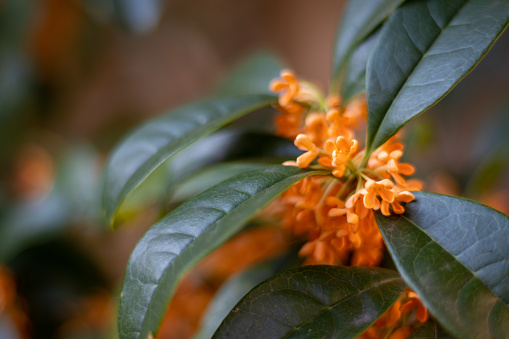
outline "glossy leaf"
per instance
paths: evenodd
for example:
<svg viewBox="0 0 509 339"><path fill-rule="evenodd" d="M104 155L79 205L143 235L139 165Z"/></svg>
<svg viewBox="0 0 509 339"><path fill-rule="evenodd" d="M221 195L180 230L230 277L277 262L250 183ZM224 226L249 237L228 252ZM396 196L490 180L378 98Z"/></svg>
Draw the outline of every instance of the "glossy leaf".
<svg viewBox="0 0 509 339"><path fill-rule="evenodd" d="M233 161L243 160L252 162L257 160L268 161L275 161L279 164L286 160L293 159L302 154L291 141L267 133L247 132L239 130L224 129L199 140L188 147L185 152L177 153L171 160L167 162L171 176L169 179L169 185L173 186L205 167L218 162Z"/></svg>
<svg viewBox="0 0 509 339"><path fill-rule="evenodd" d="M417 329L408 336L408 339L455 339L447 333L440 325L433 320L430 319L424 324Z"/></svg>
<svg viewBox="0 0 509 339"><path fill-rule="evenodd" d="M352 338L361 333L382 315L397 299L407 286L396 272L388 269L329 266L307 266L282 272L260 284L238 303L221 325L213 338L304 338Z"/></svg>
<svg viewBox="0 0 509 339"><path fill-rule="evenodd" d="M406 213L400 216L384 217L378 213L376 219L387 246L401 275L409 285L421 297L424 304L449 332L461 338L500 338L505 336L509 331L509 217L489 207L464 199L429 193L415 192L415 201L406 205Z"/></svg>
<svg viewBox="0 0 509 339"><path fill-rule="evenodd" d="M261 94L272 94L269 88L269 84L271 80L280 76L280 72L283 67L281 61L267 53L260 53L246 60L237 67L236 67L217 91L217 95L243 95L252 94L256 95Z"/></svg>
<svg viewBox="0 0 509 339"><path fill-rule="evenodd" d="M235 98L211 99L177 109L168 114L152 120L140 127L128 136L116 149L112 154L106 167L103 191L103 205L106 216L111 223L113 221L115 213L129 194L137 187L162 163L200 138L210 133L229 122L261 107L268 105L275 100L275 97L264 95Z"/></svg>
<svg viewBox="0 0 509 339"><path fill-rule="evenodd" d="M348 61L341 89L341 97L343 102L347 102L366 91L366 74L367 62L379 35L379 32L375 32L361 44L357 48L352 54L351 58Z"/></svg>
<svg viewBox="0 0 509 339"><path fill-rule="evenodd" d="M251 164L257 163L259 167L271 164L280 164L287 159L294 159L302 154L291 141L276 136L272 134L248 132L228 128L220 130L197 141L187 147L185 151L176 154L158 168L140 185L130 194L117 213L115 218L118 223L134 217L150 205L167 203L169 197L173 201L181 201L186 200L199 193L205 189L236 174L241 173L242 169L236 172L229 167L224 171L214 167L204 173L199 173L206 167L219 162L247 162ZM248 170L245 165L244 171Z"/></svg>
<svg viewBox="0 0 509 339"><path fill-rule="evenodd" d="M224 284L220 288L209 305L203 316L202 327L194 339L206 339L211 338L223 320L240 300L252 289L258 284L274 275L280 271L287 265L288 261L297 263L296 254L281 257L255 265L235 275Z"/></svg>
<svg viewBox="0 0 509 339"><path fill-rule="evenodd" d="M151 333L156 333L176 285L186 271L233 235L253 216L259 212L281 193L293 184L310 175L324 175L328 172L312 171L306 172L294 167L272 166L263 169L252 171L236 176L209 189L180 206L152 227L138 243L131 256L127 269L119 310L119 334L121 338L146 338Z"/></svg>
<svg viewBox="0 0 509 339"><path fill-rule="evenodd" d="M216 184L217 184L234 176L248 171L266 167L268 164L244 163L222 163L210 166L191 177L186 180L183 180L177 185L172 193L171 200L173 202L182 202L191 198Z"/></svg>
<svg viewBox="0 0 509 339"><path fill-rule="evenodd" d="M417 0L408 2L396 10L384 25L380 37L368 63L367 75L368 124L367 147L368 154L386 141L408 122L438 101L472 69L486 53L507 25L509 18L509 2L502 0Z"/></svg>
<svg viewBox="0 0 509 339"><path fill-rule="evenodd" d="M351 0L347 5L342 16L341 23L339 27L337 36L334 56L333 77L334 81L336 81L351 54L374 30L379 25L389 16L391 12L406 0Z"/></svg>

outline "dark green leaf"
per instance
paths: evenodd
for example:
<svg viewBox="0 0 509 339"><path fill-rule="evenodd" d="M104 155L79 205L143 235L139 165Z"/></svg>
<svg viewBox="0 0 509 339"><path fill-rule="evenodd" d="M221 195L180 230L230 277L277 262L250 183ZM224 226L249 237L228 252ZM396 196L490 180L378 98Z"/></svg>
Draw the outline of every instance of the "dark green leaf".
<svg viewBox="0 0 509 339"><path fill-rule="evenodd" d="M111 223L113 221L115 213L130 193L138 186L159 166L165 161L200 138L210 133L229 122L261 107L268 105L275 100L275 97L265 95L236 98L212 99L180 108L164 116L154 119L140 127L127 137L116 149L111 156L106 166L103 193L103 205L106 216Z"/></svg>
<svg viewBox="0 0 509 339"><path fill-rule="evenodd" d="M234 309L223 322L213 338L353 338L364 331L394 303L407 286L395 271L379 268L369 268L326 266L307 266L285 271L267 280L256 287L236 305Z"/></svg>
<svg viewBox="0 0 509 339"><path fill-rule="evenodd" d="M151 333L156 333L172 294L178 281L186 271L233 235L253 216L259 212L281 193L293 184L310 175L326 175L328 172L312 171L306 172L294 167L271 166L266 168L245 173L234 177L211 188L180 206L151 228L140 241L132 253L127 269L119 310L119 333L121 338L146 338Z"/></svg>
<svg viewBox="0 0 509 339"><path fill-rule="evenodd" d="M292 255L286 255L251 267L229 279L217 292L204 314L204 321L201 329L194 339L205 339L211 338L223 320L238 302L243 297L252 289L264 280L269 278L281 270L286 265L288 261L295 261L296 253Z"/></svg>
<svg viewBox="0 0 509 339"><path fill-rule="evenodd" d="M423 325L409 335L408 339L453 339L453 337L448 334L440 325L433 320L430 319Z"/></svg>
<svg viewBox="0 0 509 339"><path fill-rule="evenodd" d="M341 88L341 97L343 102L347 102L364 92L366 88L366 72L367 62L379 35L379 32L375 32L360 45L353 53L347 64L345 74Z"/></svg>
<svg viewBox="0 0 509 339"><path fill-rule="evenodd" d="M280 72L283 67L281 62L278 59L271 55L266 53L261 53L250 58L242 63L231 73L223 84L219 88L216 93L219 95L239 95L252 94L256 95L261 94L272 94L269 88L269 84L271 80L280 76Z"/></svg>
<svg viewBox="0 0 509 339"><path fill-rule="evenodd" d="M140 185L130 194L117 213L115 218L119 222L131 218L150 205L168 203L168 198L177 202L186 200L215 184L241 172L238 163L235 169L228 166L221 169L215 167L204 171L207 173L196 173L210 165L220 162L242 161L251 163L253 168L255 162L260 166L271 164L280 164L285 160L294 159L302 154L291 141L276 136L272 134L247 132L229 129L222 129L195 142L186 148L186 152L180 152L160 166ZM247 171L247 165L243 164L244 170Z"/></svg>
<svg viewBox="0 0 509 339"><path fill-rule="evenodd" d="M347 5L342 16L341 23L337 34L334 58L333 78L336 82L347 60L355 49L373 32L376 27L382 23L385 18L389 16L392 11L406 0L352 0Z"/></svg>
<svg viewBox="0 0 509 339"><path fill-rule="evenodd" d="M188 147L186 151L175 155L171 160L167 162L171 176L169 179L169 185L172 186L182 181L197 171L209 165L219 162L244 160L252 162L257 160L260 161L277 161L279 164L286 160L293 159L302 154L291 141L271 134L264 133L248 132L226 129L217 132L199 140Z"/></svg>
<svg viewBox="0 0 509 339"><path fill-rule="evenodd" d="M416 200L406 205L406 213L400 216L384 217L378 213L376 219L387 246L401 275L409 285L421 297L424 304L443 326L450 332L461 338L503 338L509 331L509 232L509 217L489 207L464 199L429 193L415 192Z"/></svg>
<svg viewBox="0 0 509 339"><path fill-rule="evenodd" d="M177 185L172 193L171 200L173 202L182 202L189 199L202 192L206 189L220 182L228 179L236 175L252 170L266 167L268 164L242 163L222 163L210 166L193 176L187 179L182 181Z"/></svg>
<svg viewBox="0 0 509 339"><path fill-rule="evenodd" d="M509 18L509 2L505 0L416 0L409 2L397 9L385 24L380 37L368 63L367 74L368 123L367 146L367 155L381 145L409 121L437 102L478 63L507 25Z"/></svg>

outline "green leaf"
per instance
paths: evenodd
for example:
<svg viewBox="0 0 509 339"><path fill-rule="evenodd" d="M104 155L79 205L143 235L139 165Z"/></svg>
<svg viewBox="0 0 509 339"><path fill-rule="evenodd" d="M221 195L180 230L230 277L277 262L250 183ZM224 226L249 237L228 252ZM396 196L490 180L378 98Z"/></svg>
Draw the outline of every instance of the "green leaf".
<svg viewBox="0 0 509 339"><path fill-rule="evenodd" d="M252 163L256 163L260 166L271 164L281 164L284 160L294 159L302 154L291 141L276 136L272 134L247 132L235 129L225 128L198 140L186 148L186 152L180 152L160 166L140 185L130 194L116 214L115 219L118 223L132 218L151 205L158 204L167 204L170 197L173 202L186 200L215 184L241 172L229 170L220 173L221 169L211 168L210 172L205 168L215 163L222 162L242 161ZM208 173L199 173L203 170Z"/></svg>
<svg viewBox="0 0 509 339"><path fill-rule="evenodd" d="M361 333L382 315L397 299L407 287L396 271L379 268L370 268L327 266L307 266L285 271L267 280L256 287L236 305L234 309L223 322L213 338L321 338L353 338Z"/></svg>
<svg viewBox="0 0 509 339"><path fill-rule="evenodd" d="M426 307L449 332L461 338L503 338L509 333L509 247L509 217L489 207L464 199L429 193L415 192L415 201L406 205L406 213L400 216L383 217L379 212L376 216L377 222L389 250L400 273L407 283L421 298Z"/></svg>
<svg viewBox="0 0 509 339"><path fill-rule="evenodd" d="M239 174L252 170L266 167L268 164L242 163L220 163L218 164L209 166L195 175L185 180L183 180L177 185L172 193L171 200L173 202L182 202L191 198L212 186Z"/></svg>
<svg viewBox="0 0 509 339"><path fill-rule="evenodd" d="M283 67L282 62L272 55L265 53L260 53L246 60L234 69L217 91L216 90L217 95L239 95L254 94L273 94L268 87L271 80L280 76L280 72Z"/></svg>
<svg viewBox="0 0 509 339"><path fill-rule="evenodd" d="M407 339L453 339L452 335L451 337L438 323L431 319L421 326L409 335Z"/></svg>
<svg viewBox="0 0 509 339"><path fill-rule="evenodd" d="M255 265L237 274L228 280L217 292L203 316L202 327L194 339L205 339L211 338L223 320L239 301L243 297L258 284L274 275L290 262L297 262L297 252L281 257Z"/></svg>
<svg viewBox="0 0 509 339"><path fill-rule="evenodd" d="M383 27L380 37L368 63L367 74L368 125L367 138L367 155L381 145L412 119L436 103L474 67L486 53L507 25L509 18L509 3L505 0L456 0L452 1L434 0L417 0L408 2L396 10Z"/></svg>
<svg viewBox="0 0 509 339"><path fill-rule="evenodd" d="M252 162L257 160L260 161L277 161L279 164L286 160L293 159L302 154L292 142L286 139L278 137L272 134L265 133L249 132L227 129L226 128L197 141L188 147L186 151L175 155L171 160L166 162L170 172L169 185L174 186L206 166L219 162L245 160Z"/></svg>
<svg viewBox="0 0 509 339"><path fill-rule="evenodd" d="M146 338L151 333L156 333L169 301L177 283L186 271L237 232L250 218L258 213L280 194L293 184L310 175L327 175L329 172L313 171L304 171L295 167L271 166L266 168L248 172L234 177L211 188L178 207L150 229L136 246L130 258L126 273L119 310L119 333L121 338Z"/></svg>
<svg viewBox="0 0 509 339"><path fill-rule="evenodd" d="M334 81L337 81L340 74L350 56L353 52L375 29L379 25L389 16L391 12L403 3L406 0L352 0L347 5L342 16L341 23L337 35L334 57L333 76Z"/></svg>
<svg viewBox="0 0 509 339"><path fill-rule="evenodd" d="M266 106L275 101L275 97L264 95L234 98L212 99L182 107L168 114L152 120L138 128L121 143L112 154L106 167L103 189L103 206L107 218L112 224L116 212L130 193L137 187L161 164L200 138L210 133L229 122L259 108Z"/></svg>
<svg viewBox="0 0 509 339"><path fill-rule="evenodd" d="M348 102L364 92L366 89L366 71L368 59L372 52L380 32L378 30L368 38L353 52L352 56L348 61L342 86L341 87L341 97L343 102Z"/></svg>

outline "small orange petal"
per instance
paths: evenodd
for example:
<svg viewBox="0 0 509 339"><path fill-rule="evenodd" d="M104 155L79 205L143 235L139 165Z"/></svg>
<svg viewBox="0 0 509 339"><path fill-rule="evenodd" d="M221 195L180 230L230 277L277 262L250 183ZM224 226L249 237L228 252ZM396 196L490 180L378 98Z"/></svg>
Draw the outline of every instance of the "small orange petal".
<svg viewBox="0 0 509 339"><path fill-rule="evenodd" d="M287 84L280 81L281 80L275 79L271 81L269 85L270 90L274 92L279 92L287 88Z"/></svg>
<svg viewBox="0 0 509 339"><path fill-rule="evenodd" d="M297 158L297 165L301 168L305 168L309 166L312 161L316 158L316 154L312 152L306 152Z"/></svg>
<svg viewBox="0 0 509 339"><path fill-rule="evenodd" d="M426 322L428 318L428 313L426 308L420 303L419 304L416 314L417 319L422 323Z"/></svg>
<svg viewBox="0 0 509 339"><path fill-rule="evenodd" d="M393 172L390 173L398 186L405 187L406 185L406 181L400 174Z"/></svg>
<svg viewBox="0 0 509 339"><path fill-rule="evenodd" d="M400 205L397 201L396 201L391 204L394 213L397 214L403 214L405 211L404 207Z"/></svg>
<svg viewBox="0 0 509 339"><path fill-rule="evenodd" d="M350 224L354 224L354 225L358 224L359 220L359 217L354 213L347 212L347 222Z"/></svg>
<svg viewBox="0 0 509 339"><path fill-rule="evenodd" d="M402 150L394 150L396 151L392 151L389 155L390 158L395 160L399 160L402 156L403 154Z"/></svg>
<svg viewBox="0 0 509 339"><path fill-rule="evenodd" d="M364 201L364 206L369 209L373 209L377 204L376 205L377 198L376 200L376 195L374 192L370 191L367 191L369 192L365 195L364 196L363 203Z"/></svg>
<svg viewBox="0 0 509 339"><path fill-rule="evenodd" d="M415 171L414 165L413 167L412 165L405 163L400 163L398 166L399 173L403 174L404 175L412 175Z"/></svg>
<svg viewBox="0 0 509 339"><path fill-rule="evenodd" d="M299 134L295 139L294 143L299 149L304 151L305 150L310 151L316 149L316 147L311 141L307 135L303 134Z"/></svg>
<svg viewBox="0 0 509 339"><path fill-rule="evenodd" d="M339 178L343 176L346 170L346 166L345 165L341 165L333 170L332 173L334 176Z"/></svg>
<svg viewBox="0 0 509 339"><path fill-rule="evenodd" d="M333 218L345 215L348 212L345 209L333 208L329 210L328 215L329 217Z"/></svg>
<svg viewBox="0 0 509 339"><path fill-rule="evenodd" d="M376 183L378 185L382 185L387 189L392 189L394 185L393 182L388 179L384 179Z"/></svg>
<svg viewBox="0 0 509 339"><path fill-rule="evenodd" d="M407 203L413 201L415 197L414 196L413 194L407 191L401 191L403 192L399 192L396 199L399 201L405 202Z"/></svg>
<svg viewBox="0 0 509 339"><path fill-rule="evenodd" d="M418 301L415 299L411 299L402 304L400 308L401 312L406 313L410 312L414 307L418 306Z"/></svg>
<svg viewBox="0 0 509 339"><path fill-rule="evenodd" d="M393 191L385 189L383 189L378 192L378 193L383 200L389 202L387 203L392 203L395 199L396 194Z"/></svg>
<svg viewBox="0 0 509 339"><path fill-rule="evenodd" d="M381 207L380 209L383 215L388 216L390 216L389 203L384 200L383 199L381 203Z"/></svg>

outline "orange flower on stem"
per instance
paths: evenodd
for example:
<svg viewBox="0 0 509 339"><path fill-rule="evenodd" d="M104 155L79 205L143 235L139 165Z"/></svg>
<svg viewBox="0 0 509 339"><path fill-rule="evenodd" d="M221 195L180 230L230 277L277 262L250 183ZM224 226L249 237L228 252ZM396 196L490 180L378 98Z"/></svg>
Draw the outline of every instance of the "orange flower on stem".
<svg viewBox="0 0 509 339"><path fill-rule="evenodd" d="M335 218L346 215L348 224L357 225L359 221L359 217L349 209L345 207L345 203L338 198L333 196L331 196L326 198L325 203L329 206L336 206L328 211L328 216L331 218Z"/></svg>
<svg viewBox="0 0 509 339"><path fill-rule="evenodd" d="M308 151L297 158L297 164L300 168L304 168L308 167L313 160L319 155L319 151L315 144L311 141L307 135L303 134L299 134L296 138L294 143L299 149L303 151Z"/></svg>
<svg viewBox="0 0 509 339"><path fill-rule="evenodd" d="M399 160L403 154L401 150L390 152L389 159L386 166L387 171L393 178L398 185L402 186L406 186L406 181L400 174L407 175L411 175L415 172L415 168L412 165L404 163L399 163Z"/></svg>
<svg viewBox="0 0 509 339"><path fill-rule="evenodd" d="M363 201L365 208L377 210L380 208L380 202L377 197L377 194L384 201L388 203L393 203L396 194L392 190L394 184L390 180L386 179L376 182L370 179L365 182L365 189L361 190L364 196Z"/></svg>
<svg viewBox="0 0 509 339"><path fill-rule="evenodd" d="M276 79L272 80L269 86L272 91L276 93L280 93L279 100L279 104L283 107L287 106L292 103L292 102L299 92L299 84L295 75L292 71L286 69L281 71L281 79Z"/></svg>
<svg viewBox="0 0 509 339"><path fill-rule="evenodd" d="M404 207L400 204L400 202L404 202L406 203L410 202L414 199L414 195L411 193L407 191L403 191L396 193L393 203L390 203L384 200L382 200L380 209L383 215L388 216L390 216L389 204L391 206L394 213L397 214L403 214L405 211Z"/></svg>

